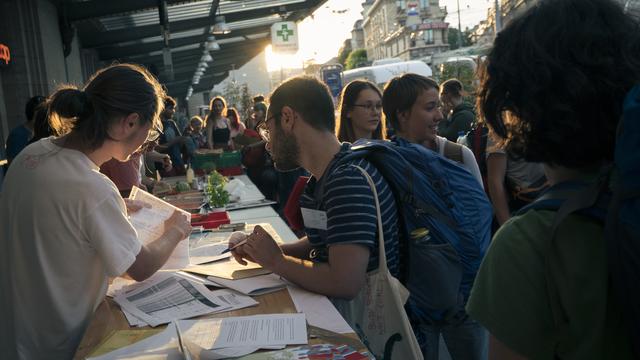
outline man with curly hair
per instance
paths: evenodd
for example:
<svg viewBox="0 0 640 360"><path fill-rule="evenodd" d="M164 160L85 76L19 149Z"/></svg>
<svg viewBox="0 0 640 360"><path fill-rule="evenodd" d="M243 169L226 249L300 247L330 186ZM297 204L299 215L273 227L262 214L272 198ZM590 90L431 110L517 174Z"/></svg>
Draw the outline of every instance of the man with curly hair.
<svg viewBox="0 0 640 360"><path fill-rule="evenodd" d="M635 20L625 14L619 5L611 0L542 0L499 33L484 68L478 102L480 113L496 136L501 138L506 150L528 161L543 163L551 185L595 181L602 168L613 161L616 132L625 96L634 85L640 83L640 28ZM624 323L625 311L614 299L607 263L602 222L577 214L569 214L556 229L555 237L550 235L557 211L533 209L512 218L498 231L478 273L467 307L468 313L491 332L490 358L501 359L627 359L632 358L631 340Z"/></svg>

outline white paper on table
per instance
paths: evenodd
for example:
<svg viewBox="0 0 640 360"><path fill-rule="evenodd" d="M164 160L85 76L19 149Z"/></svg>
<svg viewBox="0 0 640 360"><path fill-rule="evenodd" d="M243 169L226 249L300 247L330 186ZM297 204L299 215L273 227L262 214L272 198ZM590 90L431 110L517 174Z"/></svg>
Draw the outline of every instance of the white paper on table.
<svg viewBox="0 0 640 360"><path fill-rule="evenodd" d="M179 321L179 325L182 331L183 338L205 349L214 349L238 347L249 347L254 346L258 347L278 345L308 344L305 314L270 314L268 315L255 315L251 316Z"/></svg>
<svg viewBox="0 0 640 360"><path fill-rule="evenodd" d="M143 327L148 325L145 321L137 317L122 307L121 310L130 326L133 327Z"/></svg>
<svg viewBox="0 0 640 360"><path fill-rule="evenodd" d="M143 359L184 360L183 354L179 350L176 330L174 324L169 324L165 330L157 334L130 345L96 357L87 358L90 360L124 360Z"/></svg>
<svg viewBox="0 0 640 360"><path fill-rule="evenodd" d="M157 274L158 280L149 282L132 290L121 293L113 299L122 307L151 326L155 326L170 322L177 319L182 319L224 310L230 307L218 301L204 285L192 282L183 278L174 276L170 274Z"/></svg>
<svg viewBox="0 0 640 360"><path fill-rule="evenodd" d="M164 233L164 223L176 210L181 212L187 216L190 222L191 216L189 213L170 204L135 186L131 190L129 198L135 200L140 200L150 205L150 208L144 207L138 211L130 214L130 220L138 235L139 240L145 245L159 238ZM189 265L189 241L182 240L177 246L165 264L161 269L180 269Z"/></svg>
<svg viewBox="0 0 640 360"><path fill-rule="evenodd" d="M331 302L326 296L310 292L294 285L288 285L287 288L297 311L306 315L309 324L317 327L341 334L354 332L342 316Z"/></svg>
<svg viewBox="0 0 640 360"><path fill-rule="evenodd" d="M220 260L229 258L232 254L229 252L223 254L222 252L228 248L228 242L220 242L218 243L210 244L190 249L189 258L190 264L194 265L207 263Z"/></svg>
<svg viewBox="0 0 640 360"><path fill-rule="evenodd" d="M121 277L114 277L107 290L106 296L110 297L114 297L127 288L137 283L134 279L128 279Z"/></svg>
<svg viewBox="0 0 640 360"><path fill-rule="evenodd" d="M243 294L253 296L260 295L280 290L286 286L285 282L277 275L273 274L267 274L236 280L232 280L215 277L208 277L208 279L220 286L235 290Z"/></svg>
<svg viewBox="0 0 640 360"><path fill-rule="evenodd" d="M90 360L148 360L152 359L173 360L184 360L184 355L180 353L175 325L171 322L164 331L133 344L96 357L87 358ZM237 357L247 355L258 350L260 347L248 347L228 348L212 350L207 350L202 348L183 337L183 343L193 356L194 360L198 358L202 360L225 359L231 357ZM266 349L280 349L284 346L274 346L272 347L263 347Z"/></svg>
<svg viewBox="0 0 640 360"><path fill-rule="evenodd" d="M224 304L228 306L228 308L221 311L230 311L244 308L258 305L259 303L249 296L244 295L231 290L225 289L220 290L216 290L211 292L211 296L215 297L218 302Z"/></svg>

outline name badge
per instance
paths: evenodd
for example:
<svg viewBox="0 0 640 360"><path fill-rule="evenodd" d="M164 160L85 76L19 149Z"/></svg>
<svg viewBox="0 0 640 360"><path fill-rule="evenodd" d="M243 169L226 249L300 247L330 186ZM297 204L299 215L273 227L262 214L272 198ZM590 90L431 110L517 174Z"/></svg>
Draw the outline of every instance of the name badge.
<svg viewBox="0 0 640 360"><path fill-rule="evenodd" d="M322 230L327 230L327 217L326 212L302 207L301 210L302 215L305 227Z"/></svg>

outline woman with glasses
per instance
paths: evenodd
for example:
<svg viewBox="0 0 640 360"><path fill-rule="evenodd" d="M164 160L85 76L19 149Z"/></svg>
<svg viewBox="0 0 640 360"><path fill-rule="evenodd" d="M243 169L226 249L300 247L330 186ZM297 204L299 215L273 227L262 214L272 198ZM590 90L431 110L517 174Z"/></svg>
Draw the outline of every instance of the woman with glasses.
<svg viewBox="0 0 640 360"><path fill-rule="evenodd" d="M354 80L345 86L340 97L340 115L337 127L337 133L338 139L342 142L348 142L352 143L359 139L385 139L385 125L382 113L382 94L375 84L364 80Z"/></svg>
<svg viewBox="0 0 640 360"><path fill-rule="evenodd" d="M163 232L156 240L142 245L127 214L142 205L130 203L129 210L113 182L98 171L100 166L112 158L125 162L146 143L158 136L154 129L162 129L159 116L163 108L164 91L153 75L137 65L117 64L98 71L82 89L66 85L53 93L47 105L51 126L62 136L44 138L26 147L15 159L4 181L0 207L0 317L0 359L71 359L97 306L104 300L109 278L126 274L137 281L145 280L164 264L179 242L187 238L192 229L186 216L176 211L165 223Z"/></svg>

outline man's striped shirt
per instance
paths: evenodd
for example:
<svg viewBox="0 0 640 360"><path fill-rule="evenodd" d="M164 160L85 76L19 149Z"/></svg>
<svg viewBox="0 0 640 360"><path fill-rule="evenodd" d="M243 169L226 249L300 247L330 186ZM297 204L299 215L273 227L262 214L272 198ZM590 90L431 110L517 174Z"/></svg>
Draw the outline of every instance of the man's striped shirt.
<svg viewBox="0 0 640 360"><path fill-rule="evenodd" d="M398 276L399 265L397 215L395 200L392 192L386 181L374 166L365 159L356 159L334 166L334 164L348 152L350 145L345 143L328 168L322 178L318 181L312 177L300 199L301 207L317 210L325 211L327 218L327 231L323 230L305 227L309 242L314 249L314 261L327 261L327 247L334 244L361 244L371 249L368 270L372 270L378 268L378 250L377 221L375 205L373 194L365 177L355 166L363 168L371 177L376 185L381 211L388 268L393 276ZM317 193L323 189L322 195Z"/></svg>

